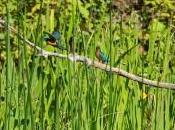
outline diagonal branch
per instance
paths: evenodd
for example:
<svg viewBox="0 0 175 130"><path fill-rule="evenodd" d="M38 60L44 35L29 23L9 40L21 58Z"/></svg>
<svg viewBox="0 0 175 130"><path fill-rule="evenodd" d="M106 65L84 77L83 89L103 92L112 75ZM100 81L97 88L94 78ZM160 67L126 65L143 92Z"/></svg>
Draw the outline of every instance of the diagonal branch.
<svg viewBox="0 0 175 130"><path fill-rule="evenodd" d="M162 88L171 89L175 90L175 84L171 83L160 82L158 81L151 80L138 76L116 67L111 67L108 65L95 61L91 60L91 59L84 56L82 56L75 54L64 55L59 53L51 52L45 50L41 48L34 43L28 40L24 37L22 35L18 34L17 30L16 30L12 27L8 25L8 28L14 33L21 39L25 41L26 43L34 48L36 48L39 52L41 57L42 56L46 57L49 56L53 56L65 59L67 59L73 62L83 62L83 63L96 68L106 71L110 72L111 69L111 72L127 78L134 81L145 84L145 85L154 86L152 87ZM0 27L6 26L5 25L5 21L1 19L0 20Z"/></svg>

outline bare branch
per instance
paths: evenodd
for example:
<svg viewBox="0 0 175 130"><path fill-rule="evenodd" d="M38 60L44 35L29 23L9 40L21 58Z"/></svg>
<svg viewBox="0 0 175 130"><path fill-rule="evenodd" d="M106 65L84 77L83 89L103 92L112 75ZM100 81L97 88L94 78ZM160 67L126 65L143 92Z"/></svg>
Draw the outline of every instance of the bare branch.
<svg viewBox="0 0 175 130"><path fill-rule="evenodd" d="M67 59L73 62L83 62L83 63L96 68L106 71L110 72L110 69L112 73L114 73L127 78L134 81L145 84L145 85L149 85L149 87L153 86L154 87L160 88L173 89L174 91L175 87L175 84L171 83L167 83L151 80L135 75L131 73L129 73L119 68L115 67L111 67L111 69L109 65L103 64L99 62L95 61L92 60L84 56L82 56L75 54L64 55L59 53L51 52L49 52L43 49L38 46L36 46L36 44L31 42L18 33L13 27L9 26L8 26L10 30L14 33L20 38L26 42L26 43L34 48L36 48L39 52L40 53L39 56L43 56L45 57L49 56L53 56L65 59ZM5 21L1 19L0 20L0 27L1 27L5 25Z"/></svg>

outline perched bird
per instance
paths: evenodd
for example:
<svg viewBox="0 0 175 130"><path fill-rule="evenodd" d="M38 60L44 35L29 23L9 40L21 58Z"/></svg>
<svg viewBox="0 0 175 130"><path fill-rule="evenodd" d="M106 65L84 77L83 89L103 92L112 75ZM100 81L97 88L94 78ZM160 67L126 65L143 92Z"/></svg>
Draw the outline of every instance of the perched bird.
<svg viewBox="0 0 175 130"><path fill-rule="evenodd" d="M103 52L101 50L99 46L96 47L96 52L95 53L98 60L103 63L106 64L109 62L109 56Z"/></svg>
<svg viewBox="0 0 175 130"><path fill-rule="evenodd" d="M56 47L62 50L68 50L64 47L63 46L62 44L61 46L61 41L60 40L61 36L60 32L56 31L51 34L47 32L43 32L44 34L44 39L47 43L48 44L54 47Z"/></svg>

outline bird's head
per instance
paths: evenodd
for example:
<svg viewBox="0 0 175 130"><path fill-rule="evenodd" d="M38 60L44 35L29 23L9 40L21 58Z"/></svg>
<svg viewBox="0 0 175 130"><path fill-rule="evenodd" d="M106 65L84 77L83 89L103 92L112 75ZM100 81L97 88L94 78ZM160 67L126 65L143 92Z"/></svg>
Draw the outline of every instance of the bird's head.
<svg viewBox="0 0 175 130"><path fill-rule="evenodd" d="M100 51L100 46L96 46L96 51Z"/></svg>

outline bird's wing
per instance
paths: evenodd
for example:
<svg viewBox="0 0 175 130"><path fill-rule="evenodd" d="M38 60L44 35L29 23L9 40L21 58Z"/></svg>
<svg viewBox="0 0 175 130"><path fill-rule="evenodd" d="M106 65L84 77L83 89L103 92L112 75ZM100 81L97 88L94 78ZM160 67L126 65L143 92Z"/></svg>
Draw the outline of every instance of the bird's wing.
<svg viewBox="0 0 175 130"><path fill-rule="evenodd" d="M104 52L100 51L100 56L101 60L105 63L108 63L109 61L109 59L108 54L107 56Z"/></svg>
<svg viewBox="0 0 175 130"><path fill-rule="evenodd" d="M47 40L45 41L50 40L56 40L55 37L54 37L49 33L44 31L43 33L44 35L44 40Z"/></svg>
<svg viewBox="0 0 175 130"><path fill-rule="evenodd" d="M61 36L61 33L57 31L56 31L52 33L52 36L57 40L59 40Z"/></svg>

